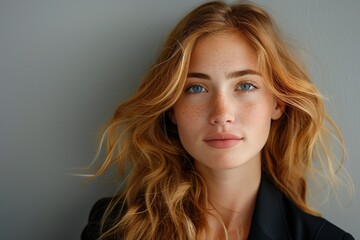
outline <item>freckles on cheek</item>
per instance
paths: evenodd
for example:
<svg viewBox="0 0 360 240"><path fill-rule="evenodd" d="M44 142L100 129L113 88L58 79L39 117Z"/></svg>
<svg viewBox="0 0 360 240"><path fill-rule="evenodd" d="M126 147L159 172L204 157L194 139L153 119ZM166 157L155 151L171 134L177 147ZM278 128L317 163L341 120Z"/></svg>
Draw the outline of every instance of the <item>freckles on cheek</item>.
<svg viewBox="0 0 360 240"><path fill-rule="evenodd" d="M202 105L198 105L196 106L191 106L183 107L179 112L180 118L186 121L202 118L204 115L206 111L206 107Z"/></svg>
<svg viewBox="0 0 360 240"><path fill-rule="evenodd" d="M243 106L242 105L241 111L241 115L243 120L252 124L258 125L259 128L263 125L268 125L268 121L270 123L271 115L269 111L263 104L254 103L250 103Z"/></svg>
<svg viewBox="0 0 360 240"><path fill-rule="evenodd" d="M254 115L258 115L256 113L256 104L251 104L251 103L249 104L245 104L239 107L238 110L243 119L248 119L252 120L254 117Z"/></svg>

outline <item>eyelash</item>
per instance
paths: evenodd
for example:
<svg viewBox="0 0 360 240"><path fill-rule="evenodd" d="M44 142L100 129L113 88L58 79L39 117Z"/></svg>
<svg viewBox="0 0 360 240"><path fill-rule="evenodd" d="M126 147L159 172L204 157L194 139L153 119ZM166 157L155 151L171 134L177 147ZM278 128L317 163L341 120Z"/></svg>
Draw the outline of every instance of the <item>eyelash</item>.
<svg viewBox="0 0 360 240"><path fill-rule="evenodd" d="M205 90L206 90L206 88L200 84L193 83L195 84L190 84L187 88L186 86L185 92L187 93L194 94L204 92L202 91L198 92L194 92L194 91L190 89L193 89L195 87L200 87Z"/></svg>
<svg viewBox="0 0 360 240"><path fill-rule="evenodd" d="M248 93L253 91L257 89L257 88L253 83L249 82L242 82L236 86L236 90L246 93ZM205 91L206 91L206 89L202 84L194 83L195 84L190 84L190 85L186 87L185 92L190 94L194 94L201 93ZM244 89L240 89L241 86L245 86L243 85L250 85L250 89L246 90ZM194 87L200 87L203 89L200 91L194 91Z"/></svg>
<svg viewBox="0 0 360 240"><path fill-rule="evenodd" d="M257 89L257 88L253 83L249 82L245 82L241 83L235 88L238 89L240 90L238 91L247 92L245 93L251 92ZM252 89L244 90L239 89L240 87L244 85L250 85L250 88Z"/></svg>

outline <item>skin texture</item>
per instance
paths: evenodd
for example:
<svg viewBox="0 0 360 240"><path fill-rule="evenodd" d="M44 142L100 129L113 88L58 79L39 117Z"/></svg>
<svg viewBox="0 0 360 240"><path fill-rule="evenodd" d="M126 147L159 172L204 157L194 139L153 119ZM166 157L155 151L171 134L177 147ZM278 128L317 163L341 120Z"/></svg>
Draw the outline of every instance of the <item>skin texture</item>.
<svg viewBox="0 0 360 240"><path fill-rule="evenodd" d="M229 232L231 238L237 238L237 231L241 228L241 235L246 238L250 227L252 214L261 177L261 151L267 140L272 120L278 119L282 115L283 109L282 105L276 101L271 92L266 88L260 73L256 71L257 59L256 53L244 39L239 34L231 33L223 33L207 36L199 40L191 55L189 70L184 90L170 113L170 118L177 126L181 143L195 161L195 166L207 183L209 192L209 203L213 208L215 214L219 214ZM208 221L214 231L212 237L216 238L222 230L222 226L215 218L209 217Z"/></svg>
<svg viewBox="0 0 360 240"><path fill-rule="evenodd" d="M189 72L184 91L180 98L173 108L172 121L177 125L181 141L185 149L201 164L212 169L227 169L239 167L248 161L260 158L260 152L266 142L270 128L271 120L279 118L282 112L272 94L266 89L261 76L256 73L256 55L253 49L238 35L229 33L208 36L200 40L196 46L191 56ZM240 76L229 76L231 73L250 70L254 72ZM227 140L219 141L223 138L229 138L224 133L235 135Z"/></svg>

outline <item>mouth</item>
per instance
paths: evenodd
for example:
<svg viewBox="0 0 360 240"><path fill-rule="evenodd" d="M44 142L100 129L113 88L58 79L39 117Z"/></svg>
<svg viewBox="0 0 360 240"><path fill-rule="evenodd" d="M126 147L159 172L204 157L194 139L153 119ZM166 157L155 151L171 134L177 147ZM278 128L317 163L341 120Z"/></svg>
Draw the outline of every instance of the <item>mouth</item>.
<svg viewBox="0 0 360 240"><path fill-rule="evenodd" d="M223 149L230 148L236 145L242 141L243 140L245 140L243 138L231 133L214 133L209 135L204 138L204 142L211 147L219 149Z"/></svg>

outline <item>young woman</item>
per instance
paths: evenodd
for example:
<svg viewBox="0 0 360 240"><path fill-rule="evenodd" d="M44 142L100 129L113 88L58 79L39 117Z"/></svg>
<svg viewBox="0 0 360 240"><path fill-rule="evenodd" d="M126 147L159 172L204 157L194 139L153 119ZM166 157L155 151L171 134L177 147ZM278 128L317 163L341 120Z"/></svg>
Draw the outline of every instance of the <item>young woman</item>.
<svg viewBox="0 0 360 240"><path fill-rule="evenodd" d="M331 150L324 143L325 121L332 123L325 113L322 98L302 66L290 55L269 14L257 6L248 2L229 5L223 2L208 2L196 8L182 19L170 34L157 60L133 96L118 107L104 134L108 144L106 159L95 176L99 176L115 162L123 173L128 172L126 187L122 193L110 199L100 200L92 209L88 224L83 231L81 239L262 239L354 239L350 235L319 216L306 202L307 176L314 164L315 153L320 152L325 156L322 161L330 178L335 175Z"/></svg>

